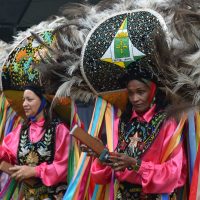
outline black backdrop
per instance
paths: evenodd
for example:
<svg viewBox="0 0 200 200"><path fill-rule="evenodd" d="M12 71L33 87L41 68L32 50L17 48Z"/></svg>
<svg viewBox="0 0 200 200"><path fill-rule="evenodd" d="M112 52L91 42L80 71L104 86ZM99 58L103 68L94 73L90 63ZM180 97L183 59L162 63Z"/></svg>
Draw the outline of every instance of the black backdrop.
<svg viewBox="0 0 200 200"><path fill-rule="evenodd" d="M2 40L6 42L11 42L12 40L12 36L16 34L18 31L25 30L30 27L46 19L50 16L55 14L58 15L59 13L59 8L63 5L69 2L88 2L92 4L96 4L100 0L92 0L88 1L74 0L0 0L0 40Z"/></svg>

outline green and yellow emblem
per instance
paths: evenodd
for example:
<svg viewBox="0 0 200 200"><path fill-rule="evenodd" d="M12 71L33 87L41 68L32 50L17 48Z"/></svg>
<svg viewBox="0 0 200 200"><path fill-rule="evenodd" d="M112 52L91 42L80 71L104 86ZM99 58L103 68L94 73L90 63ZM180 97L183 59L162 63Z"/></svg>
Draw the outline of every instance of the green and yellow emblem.
<svg viewBox="0 0 200 200"><path fill-rule="evenodd" d="M125 68L131 63L135 61L140 59L145 56L145 54L138 50L132 43L129 37L127 27L127 17L123 22L116 34L115 37L110 46L104 54L101 59L103 61L113 63L123 68Z"/></svg>

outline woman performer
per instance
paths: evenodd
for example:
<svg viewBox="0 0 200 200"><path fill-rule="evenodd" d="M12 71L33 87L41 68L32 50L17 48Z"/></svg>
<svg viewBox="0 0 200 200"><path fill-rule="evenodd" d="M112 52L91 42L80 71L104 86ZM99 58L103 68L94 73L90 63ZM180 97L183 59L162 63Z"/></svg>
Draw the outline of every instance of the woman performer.
<svg viewBox="0 0 200 200"><path fill-rule="evenodd" d="M22 181L22 189L25 199L35 199L39 200L48 199L61 199L67 185L66 181L67 179L67 167L69 147L69 131L65 124L55 117L49 117L49 106L42 94L42 91L39 87L27 86L24 91L23 98L23 106L27 120L22 124L21 124L5 137L1 146L0 147L0 160L15 164L14 166L9 169L12 173L11 177L18 181ZM30 178L37 178L35 184L32 186L23 181Z"/></svg>
<svg viewBox="0 0 200 200"><path fill-rule="evenodd" d="M162 156L165 149L174 133L177 126L175 119L171 118L167 118L164 110L168 103L164 94L157 86L155 79L152 73L141 67L134 68L132 65L132 71L125 77L129 100L126 111L123 113L119 122L117 137L118 137L118 142L115 153L110 155L110 163L101 163L99 159L96 158L91 168L92 178L96 184L106 184L110 182L113 169L119 182L119 187L116 200L129 199L157 199L161 193L171 194L170 199L176 199L175 189L183 186L186 180L186 159L182 141L165 162L161 163Z"/></svg>

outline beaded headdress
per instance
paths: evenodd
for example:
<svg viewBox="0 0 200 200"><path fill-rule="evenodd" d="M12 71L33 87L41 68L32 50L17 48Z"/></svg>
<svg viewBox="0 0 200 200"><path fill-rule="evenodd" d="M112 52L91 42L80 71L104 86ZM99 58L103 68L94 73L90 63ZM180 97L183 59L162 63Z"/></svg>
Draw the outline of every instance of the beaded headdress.
<svg viewBox="0 0 200 200"><path fill-rule="evenodd" d="M131 73L134 73L138 77L146 75L149 79L153 79L153 74L151 71L151 67L153 67L154 59L154 39L156 34L159 34L160 30L167 29L163 18L155 11L142 9L143 10L135 10L118 14L103 20L91 31L87 38L82 51L81 64L81 74L93 93L98 95L102 93L124 89L120 82L123 81L122 77L132 69Z"/></svg>
<svg viewBox="0 0 200 200"><path fill-rule="evenodd" d="M53 29L59 25L60 25L65 21L63 17L57 17L45 22L41 22L39 25L32 27L26 31L19 33L15 39L13 44L1 45L4 51L1 54L1 71L2 89L9 103L12 107L19 115L24 116L23 106L22 108L23 90L27 87L25 86L31 85L37 87L41 87L40 76L39 71L33 67L41 62L41 56L45 54L49 47L55 43L55 38L52 32ZM36 39L32 34L32 32L36 32L43 40L43 44L36 40ZM53 98L50 96L45 96L49 101Z"/></svg>

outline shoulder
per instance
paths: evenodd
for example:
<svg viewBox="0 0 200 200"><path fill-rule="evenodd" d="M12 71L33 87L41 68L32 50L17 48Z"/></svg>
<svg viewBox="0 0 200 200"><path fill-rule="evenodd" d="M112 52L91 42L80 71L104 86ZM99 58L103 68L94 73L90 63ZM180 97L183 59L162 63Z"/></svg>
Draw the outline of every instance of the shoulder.
<svg viewBox="0 0 200 200"><path fill-rule="evenodd" d="M4 137L4 142L7 142L11 140L16 140L17 139L18 140L21 130L22 126L22 124L17 125L9 134L8 132L8 135Z"/></svg>
<svg viewBox="0 0 200 200"><path fill-rule="evenodd" d="M69 129L69 126L67 125L68 124L58 118L53 118L50 124L53 126L55 126L57 128L62 128L67 129L65 128Z"/></svg>
<svg viewBox="0 0 200 200"><path fill-rule="evenodd" d="M169 127L172 126L177 127L178 124L176 119L172 117L169 117L165 119L163 123L164 128L165 127Z"/></svg>
<svg viewBox="0 0 200 200"><path fill-rule="evenodd" d="M56 128L56 134L62 135L60 134L64 135L62 134L67 135L69 134L69 126L65 123L61 121L59 121L58 123L57 121Z"/></svg>
<svg viewBox="0 0 200 200"><path fill-rule="evenodd" d="M14 128L13 129L8 135L13 134L17 135L15 134L20 134L22 128L22 124L21 123L19 124Z"/></svg>
<svg viewBox="0 0 200 200"><path fill-rule="evenodd" d="M69 131L69 126L65 123L63 122L61 122L57 124L56 128L61 128L68 129Z"/></svg>
<svg viewBox="0 0 200 200"><path fill-rule="evenodd" d="M163 123L161 128L160 131L164 133L163 134L167 137L171 137L174 133L178 125L178 124L175 118L171 117L170 118L166 118Z"/></svg>
<svg viewBox="0 0 200 200"><path fill-rule="evenodd" d="M170 116L167 115L167 113L161 110L161 111L158 112L154 114L153 119L151 120L155 120L152 122L157 122L155 121L159 122L160 120L161 124L161 127L162 129L175 128L177 127L177 121L174 117Z"/></svg>

